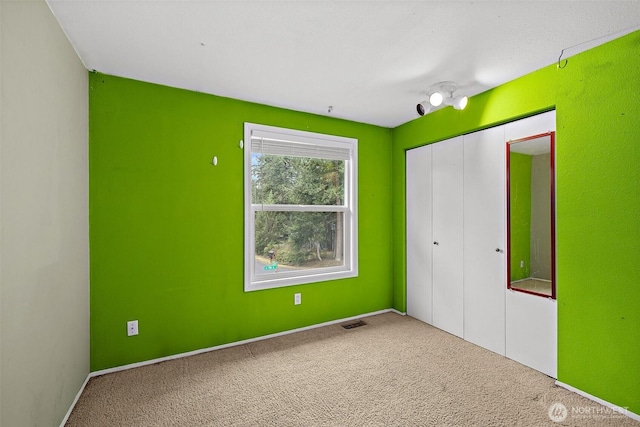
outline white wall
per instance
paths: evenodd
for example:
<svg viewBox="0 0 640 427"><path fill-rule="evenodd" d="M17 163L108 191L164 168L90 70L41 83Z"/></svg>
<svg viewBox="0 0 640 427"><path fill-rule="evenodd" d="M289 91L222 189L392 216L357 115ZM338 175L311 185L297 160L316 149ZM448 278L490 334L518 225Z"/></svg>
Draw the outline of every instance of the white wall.
<svg viewBox="0 0 640 427"><path fill-rule="evenodd" d="M0 232L0 370L0 426L51 426L60 424L89 371L88 209L88 73L44 1L14 1L0 0L0 91Z"/></svg>

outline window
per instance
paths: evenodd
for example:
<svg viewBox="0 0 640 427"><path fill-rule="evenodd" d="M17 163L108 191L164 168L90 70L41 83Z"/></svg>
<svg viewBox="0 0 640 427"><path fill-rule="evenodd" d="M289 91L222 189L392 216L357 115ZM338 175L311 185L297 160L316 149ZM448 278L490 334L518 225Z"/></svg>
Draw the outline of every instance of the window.
<svg viewBox="0 0 640 427"><path fill-rule="evenodd" d="M354 139L254 124L245 123L244 135L245 153L245 291L249 291L357 276L357 140Z"/></svg>

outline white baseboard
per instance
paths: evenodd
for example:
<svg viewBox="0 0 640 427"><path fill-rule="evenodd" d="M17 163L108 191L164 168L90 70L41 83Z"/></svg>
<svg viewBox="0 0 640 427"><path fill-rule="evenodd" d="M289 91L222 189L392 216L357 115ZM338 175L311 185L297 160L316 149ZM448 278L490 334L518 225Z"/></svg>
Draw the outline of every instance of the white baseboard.
<svg viewBox="0 0 640 427"><path fill-rule="evenodd" d="M566 389L604 406L610 408L619 413L637 421L640 421L640 415L634 413L625 408L618 406L597 397L589 394L583 391L569 385L556 380L555 384Z"/></svg>
<svg viewBox="0 0 640 427"><path fill-rule="evenodd" d="M159 358L96 371L90 373L90 377L92 377L154 364L162 362L191 356L217 350L240 345L290 334L303 331L345 322L353 320L385 313L392 312L402 315L405 315L393 309L386 309L377 311L340 319L281 332L244 340L192 351Z"/></svg>
<svg viewBox="0 0 640 427"><path fill-rule="evenodd" d="M70 407L62 421L60 425L60 427L64 427L68 420L70 416L86 386L88 382L91 377L91 373L89 373L86 378L77 394L76 395Z"/></svg>
<svg viewBox="0 0 640 427"><path fill-rule="evenodd" d="M406 312L401 312L395 309L391 308L390 310L389 308L389 311L397 314L402 316L406 316Z"/></svg>

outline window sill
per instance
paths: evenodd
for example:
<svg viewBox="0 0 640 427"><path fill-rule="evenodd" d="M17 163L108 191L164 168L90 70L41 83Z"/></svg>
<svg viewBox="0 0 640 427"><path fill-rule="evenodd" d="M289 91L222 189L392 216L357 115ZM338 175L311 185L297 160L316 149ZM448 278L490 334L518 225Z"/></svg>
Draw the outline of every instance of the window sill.
<svg viewBox="0 0 640 427"><path fill-rule="evenodd" d="M245 284L245 292L257 291L262 290L290 286L328 281L356 277L358 276L357 268L349 270L341 269L337 271L334 269L326 269L329 270L324 272L318 271L317 273L305 275L299 275L287 277L286 272L281 275L276 273L277 277L268 276L270 277L268 278L256 280Z"/></svg>

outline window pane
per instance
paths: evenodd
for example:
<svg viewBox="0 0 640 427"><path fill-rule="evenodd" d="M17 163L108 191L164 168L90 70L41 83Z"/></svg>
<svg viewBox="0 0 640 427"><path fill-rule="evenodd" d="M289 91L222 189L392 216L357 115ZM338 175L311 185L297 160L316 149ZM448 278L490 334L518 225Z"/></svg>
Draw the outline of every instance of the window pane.
<svg viewBox="0 0 640 427"><path fill-rule="evenodd" d="M340 212L267 212L257 211L255 215L255 276L293 270L308 270L322 268L344 266L344 214Z"/></svg>
<svg viewBox="0 0 640 427"><path fill-rule="evenodd" d="M344 180L345 162L341 160L329 160L310 158L268 155L264 155L253 153L251 160L252 204L333 205L344 205Z"/></svg>

